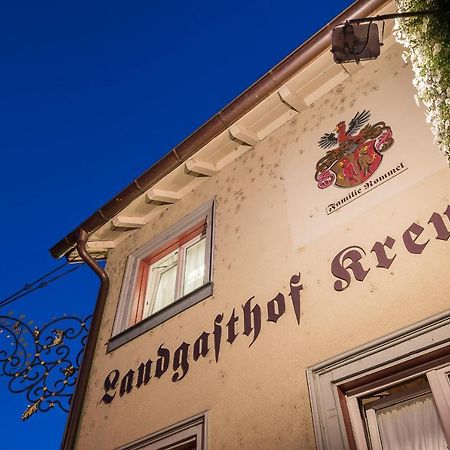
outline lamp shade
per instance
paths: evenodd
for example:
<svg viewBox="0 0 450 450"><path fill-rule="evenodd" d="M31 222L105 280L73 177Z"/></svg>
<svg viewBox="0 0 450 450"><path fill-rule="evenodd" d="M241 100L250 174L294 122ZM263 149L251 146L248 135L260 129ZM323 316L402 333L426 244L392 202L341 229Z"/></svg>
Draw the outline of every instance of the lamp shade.
<svg viewBox="0 0 450 450"><path fill-rule="evenodd" d="M339 64L349 62L358 62L361 60L367 60L376 59L380 53L380 42L379 38L378 27L375 23L361 24L353 24L347 23L336 27L332 31L332 50L334 61Z"/></svg>

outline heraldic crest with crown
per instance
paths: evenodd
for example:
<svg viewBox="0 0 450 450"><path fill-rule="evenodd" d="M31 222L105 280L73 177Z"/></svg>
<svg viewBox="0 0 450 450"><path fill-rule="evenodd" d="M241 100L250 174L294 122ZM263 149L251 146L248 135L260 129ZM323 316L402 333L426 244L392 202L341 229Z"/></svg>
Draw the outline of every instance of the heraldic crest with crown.
<svg viewBox="0 0 450 450"><path fill-rule="evenodd" d="M333 132L324 134L318 142L319 146L324 149L332 149L326 151L326 155L317 162L315 176L319 189L324 189L332 185L343 188L351 188L364 182L377 170L383 157L382 153L392 146L394 141L391 128L381 121L371 125L367 123L370 117L370 111L363 110L362 112L357 112L350 122L347 129L345 121L339 122Z"/></svg>

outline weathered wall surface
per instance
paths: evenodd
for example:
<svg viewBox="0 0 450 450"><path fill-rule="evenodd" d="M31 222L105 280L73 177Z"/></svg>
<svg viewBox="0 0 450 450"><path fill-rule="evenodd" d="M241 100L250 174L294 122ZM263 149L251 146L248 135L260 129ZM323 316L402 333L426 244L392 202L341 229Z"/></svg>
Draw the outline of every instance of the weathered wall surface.
<svg viewBox="0 0 450 450"><path fill-rule="evenodd" d="M404 66L398 47L394 47L275 132L242 157L225 168L113 250L107 264L111 288L86 399L78 442L79 449L110 449L146 435L203 411L209 411L208 433L210 449L315 449L305 371L307 367L449 308L449 241L435 239L436 231L428 221L433 212L443 214L450 202L449 189L450 175L444 159L435 146L423 112L414 103L410 67ZM141 246L214 196L216 200L214 255L214 295L107 355L105 344L110 336L128 254ZM356 111L371 110L370 124L381 121L392 127L395 144L386 152L374 178L403 162L408 169L332 214L326 215L325 206L349 192L332 186L324 190L318 189L314 180L315 164L325 153L316 143L325 132L331 132L340 120L349 122ZM203 331L212 332L216 315L224 313L223 327L234 309L241 318L237 325L239 334L232 346L222 338L219 362L215 361L212 348L207 357L190 362L189 372L180 382L172 382L173 370L122 397L117 394L111 405L100 404L105 376L116 367L122 374L150 358L155 361L158 347L162 344L173 351L184 341L192 344ZM342 292L335 291L330 262L342 250L356 244L368 253L361 261L368 274L362 282L352 279L350 286ZM251 298L261 306L263 314L261 333L251 346L252 336L242 334L242 305ZM425 229L416 242L430 241L421 254L411 254L403 244L402 235L414 221ZM384 242L388 235L396 241L388 255L397 255L389 269L377 268L377 259L370 251L376 241ZM289 292L290 277L299 273L304 288L301 292L301 319L298 325ZM286 312L276 323L267 321L266 304L280 292L286 297Z"/></svg>

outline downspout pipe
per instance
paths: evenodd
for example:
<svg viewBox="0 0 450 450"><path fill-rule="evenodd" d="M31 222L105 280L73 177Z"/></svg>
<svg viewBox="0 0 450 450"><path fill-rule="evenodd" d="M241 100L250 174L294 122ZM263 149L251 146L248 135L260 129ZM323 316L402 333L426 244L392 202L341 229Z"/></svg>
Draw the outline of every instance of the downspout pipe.
<svg viewBox="0 0 450 450"><path fill-rule="evenodd" d="M82 260L93 270L100 280L100 284L96 304L80 369L78 375L74 394L72 398L69 414L66 424L60 450L73 450L75 447L83 407L93 360L100 329L101 322L107 297L109 290L109 278L107 274L91 255L86 251L86 244L90 235L84 229L80 229L77 241L77 250Z"/></svg>

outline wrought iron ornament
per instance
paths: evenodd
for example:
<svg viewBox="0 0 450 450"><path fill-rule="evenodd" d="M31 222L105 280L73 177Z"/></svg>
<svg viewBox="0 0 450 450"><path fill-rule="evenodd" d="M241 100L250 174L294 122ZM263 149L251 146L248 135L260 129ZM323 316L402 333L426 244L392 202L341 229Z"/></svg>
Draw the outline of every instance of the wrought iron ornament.
<svg viewBox="0 0 450 450"><path fill-rule="evenodd" d="M33 322L24 323L22 315L19 319L9 316L0 316L0 377L9 377L8 388L12 393L25 394L29 404L21 417L24 421L37 412L46 412L57 406L67 413L68 411L83 353L92 316L88 315L84 320L70 315L55 319L40 328L33 326Z"/></svg>

